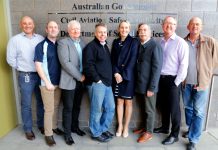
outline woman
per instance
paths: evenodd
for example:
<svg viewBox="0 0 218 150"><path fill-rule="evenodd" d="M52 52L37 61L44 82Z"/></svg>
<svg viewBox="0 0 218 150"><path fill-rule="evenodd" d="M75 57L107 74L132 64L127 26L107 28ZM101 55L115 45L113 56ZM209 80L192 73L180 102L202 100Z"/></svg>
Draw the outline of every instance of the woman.
<svg viewBox="0 0 218 150"><path fill-rule="evenodd" d="M112 61L114 80L114 94L117 100L117 110L118 128L116 134L118 137L122 135L124 138L128 137L128 128L132 113L132 102L134 91L134 72L137 56L138 45L139 45L137 40L133 38L129 35L130 29L130 23L127 21L122 21L119 25L118 29L119 37L119 38L113 41L111 57L112 57ZM125 118L125 122L123 126L123 123L123 114Z"/></svg>

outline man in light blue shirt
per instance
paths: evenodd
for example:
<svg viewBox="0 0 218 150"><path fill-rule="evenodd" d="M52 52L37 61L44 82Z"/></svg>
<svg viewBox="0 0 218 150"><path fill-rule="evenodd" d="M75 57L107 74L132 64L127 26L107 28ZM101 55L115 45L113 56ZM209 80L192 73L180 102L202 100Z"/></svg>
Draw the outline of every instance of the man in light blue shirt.
<svg viewBox="0 0 218 150"><path fill-rule="evenodd" d="M44 114L43 105L40 93L39 86L39 82L40 82L38 74L36 72L34 61L33 62L34 56L35 46L44 39L41 35L37 34L34 33L34 29L35 27L33 19L28 16L24 16L21 20L20 22L20 26L22 30L22 32L21 33L14 36L9 40L7 47L7 61L9 65L18 71L18 81L20 89L21 95L21 113L23 124L23 128L27 139L30 140L34 140L35 136L32 130L32 112L31 108L32 104L32 94L35 93L37 104L37 123L38 127L42 134L44 134L44 130L43 123L44 117L43 119Z"/></svg>
<svg viewBox="0 0 218 150"><path fill-rule="evenodd" d="M170 135L161 143L167 145L173 144L173 143L178 141L178 137L180 129L181 114L180 107L180 88L181 82L183 82L186 76L188 67L189 51L187 43L181 37L177 36L175 32L177 24L177 21L173 17L168 16L164 20L162 27L164 33L164 37L161 41L161 46L163 50L163 64L161 72L161 75L159 83L159 90L157 96L157 105L160 110L162 117L162 127L154 129L154 133L168 133L170 125L170 119L172 124Z"/></svg>

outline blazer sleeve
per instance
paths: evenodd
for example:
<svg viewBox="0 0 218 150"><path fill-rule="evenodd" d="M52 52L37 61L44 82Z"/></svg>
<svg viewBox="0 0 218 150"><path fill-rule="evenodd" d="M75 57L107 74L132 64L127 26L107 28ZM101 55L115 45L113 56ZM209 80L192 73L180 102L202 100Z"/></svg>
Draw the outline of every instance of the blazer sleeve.
<svg viewBox="0 0 218 150"><path fill-rule="evenodd" d="M157 45L156 45L153 50L153 52L151 62L152 60L151 65L151 74L150 78L151 76L150 82L148 88L149 91L156 92L158 88L158 85L161 71L163 59L163 55L161 46Z"/></svg>
<svg viewBox="0 0 218 150"><path fill-rule="evenodd" d="M63 70L64 70L70 75L77 80L80 81L82 77L82 75L75 65L71 59L70 61L70 48L69 44L68 44L66 39L58 41L58 46L57 50L60 63Z"/></svg>

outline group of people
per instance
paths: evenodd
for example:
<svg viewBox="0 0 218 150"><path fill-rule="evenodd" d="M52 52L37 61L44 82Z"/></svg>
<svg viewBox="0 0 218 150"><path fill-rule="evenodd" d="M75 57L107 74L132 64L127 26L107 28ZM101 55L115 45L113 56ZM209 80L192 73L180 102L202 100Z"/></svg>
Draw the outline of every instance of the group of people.
<svg viewBox="0 0 218 150"><path fill-rule="evenodd" d="M180 108L180 92L182 94L185 111L186 123L189 129L182 136L189 139L187 146L187 150L193 150L201 135L205 117L209 85L211 80L214 68L218 66L218 45L214 38L201 34L202 28L202 20L197 17L191 18L187 26L189 33L184 39L176 35L177 20L169 15L163 21L162 27L164 35L160 42L155 41L151 36L151 30L148 24L144 23L138 24L137 37L132 37L129 35L131 27L129 21L123 20L119 23L118 30L119 37L113 41L111 52L107 44L107 26L103 23L99 23L95 25L94 39L86 45L80 37L81 27L80 23L75 20L68 22L68 29L69 37L57 41L59 31L59 27L57 23L53 21L49 21L46 27L47 36L44 40L42 36L34 33L34 20L27 15L21 19L20 26L23 32L9 39L7 50L7 62L18 71L18 80L20 88L21 98L21 112L23 123L23 129L28 140L33 140L35 136L32 130L32 119L31 108L32 94L35 93L37 104L37 122L38 128L42 134L45 134L45 141L50 146L54 146L56 143L53 137L53 133L64 136L66 144L70 145L75 144L70 132L76 133L81 136L87 134L79 128L79 116L82 97L84 89L87 88L90 101L90 107L89 126L92 139L102 142L109 142L115 135L109 131L115 112L115 107L117 114L117 129L115 133L117 137L122 137L127 138L129 134L129 125L132 114L132 102L135 91L143 96L145 104L145 114L143 114L145 121L144 127L134 130L134 134L140 134L137 142L142 143L152 139L153 133L160 133L169 134L162 144L167 145L177 142L180 130L181 115ZM63 131L57 127L60 98L63 102ZM156 106L160 113L162 126L154 129Z"/></svg>

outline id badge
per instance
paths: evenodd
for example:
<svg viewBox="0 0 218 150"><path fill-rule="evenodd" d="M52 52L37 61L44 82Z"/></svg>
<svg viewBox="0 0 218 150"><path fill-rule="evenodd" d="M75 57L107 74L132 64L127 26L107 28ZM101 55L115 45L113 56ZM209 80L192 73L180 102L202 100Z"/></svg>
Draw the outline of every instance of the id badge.
<svg viewBox="0 0 218 150"><path fill-rule="evenodd" d="M25 76L25 83L29 83L30 81L30 77L27 73Z"/></svg>

